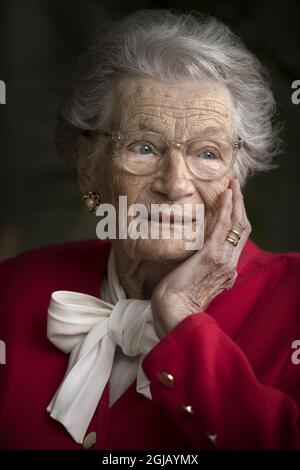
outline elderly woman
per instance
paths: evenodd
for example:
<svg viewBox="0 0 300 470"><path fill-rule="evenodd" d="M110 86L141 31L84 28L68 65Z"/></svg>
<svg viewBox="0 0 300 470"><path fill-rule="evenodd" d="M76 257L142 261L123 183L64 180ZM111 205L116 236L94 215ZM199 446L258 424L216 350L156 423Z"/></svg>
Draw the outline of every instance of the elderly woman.
<svg viewBox="0 0 300 470"><path fill-rule="evenodd" d="M128 205L138 204L148 210L146 225L159 227L159 236L112 236L110 241L95 240L63 244L35 250L5 261L1 266L1 338L7 347L7 364L1 366L0 433L1 447L7 449L300 449L300 370L292 357L300 332L299 307L300 256L296 253L276 254L261 250L249 238L251 227L246 215L241 188L250 174L271 168L278 141L276 129L271 123L274 110L274 101L263 68L241 42L226 26L212 18L155 10L142 10L106 27L93 41L80 63L78 77L61 110L58 129L58 147L61 154L74 162L85 208L99 215L104 204L115 209L118 228L124 221L120 216L120 196L126 196ZM156 220L150 211L153 205L162 204L193 207L188 225L203 234L203 245L188 250L187 236L173 237L178 222L172 214L169 219L170 238L161 237L164 213L159 211ZM204 207L203 225L195 216L198 207ZM129 214L126 224L134 218Z"/></svg>

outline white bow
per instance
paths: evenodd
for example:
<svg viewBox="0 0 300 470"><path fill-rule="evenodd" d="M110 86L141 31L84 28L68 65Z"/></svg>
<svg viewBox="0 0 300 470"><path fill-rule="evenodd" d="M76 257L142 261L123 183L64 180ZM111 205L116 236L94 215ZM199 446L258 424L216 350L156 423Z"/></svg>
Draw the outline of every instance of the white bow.
<svg viewBox="0 0 300 470"><path fill-rule="evenodd" d="M137 391L151 400L150 384L142 369L141 364L145 356L159 340L153 327L152 321L151 302L142 300L126 299L126 294L119 282L115 264L113 250L111 250L108 265L108 277L105 295L107 302L90 295L67 291L57 291L52 294L48 312L47 336L52 343L66 353L71 353L67 370L63 380L51 401L47 409L51 417L62 423L77 443L82 443L87 429L110 376L113 366L116 345L120 346L124 354L128 356L140 356L137 377Z"/></svg>

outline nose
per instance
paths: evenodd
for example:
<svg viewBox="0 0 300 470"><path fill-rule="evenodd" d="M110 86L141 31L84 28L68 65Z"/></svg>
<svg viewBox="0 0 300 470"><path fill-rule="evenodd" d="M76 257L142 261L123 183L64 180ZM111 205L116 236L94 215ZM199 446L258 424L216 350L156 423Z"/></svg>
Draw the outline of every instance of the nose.
<svg viewBox="0 0 300 470"><path fill-rule="evenodd" d="M192 180L192 178L186 166L182 152L174 148L169 154L164 157L160 170L155 175L151 188L153 192L160 193L166 199L173 201L192 198L196 190Z"/></svg>

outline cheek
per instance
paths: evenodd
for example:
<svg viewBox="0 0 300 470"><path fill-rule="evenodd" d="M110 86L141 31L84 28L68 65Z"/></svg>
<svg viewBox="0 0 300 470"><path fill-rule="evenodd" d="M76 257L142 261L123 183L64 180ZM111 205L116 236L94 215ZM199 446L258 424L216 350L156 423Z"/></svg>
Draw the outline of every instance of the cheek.
<svg viewBox="0 0 300 470"><path fill-rule="evenodd" d="M218 199L221 193L225 191L229 184L229 178L223 178L222 180L210 183L200 183L197 189L204 202L206 211L210 211L214 210Z"/></svg>
<svg viewBox="0 0 300 470"><path fill-rule="evenodd" d="M116 199L117 199L119 195L127 196L127 203L128 207L135 203L141 202L141 198L140 196L143 191L145 184L144 180L139 177L132 176L125 173L114 176L114 191Z"/></svg>
<svg viewBox="0 0 300 470"><path fill-rule="evenodd" d="M222 179L222 180L210 183L201 183L198 188L198 191L202 198L205 205L205 238L210 234L215 224L217 213L218 206L217 202L219 197L227 188L229 184L230 178L227 177Z"/></svg>
<svg viewBox="0 0 300 470"><path fill-rule="evenodd" d="M101 168L101 174L98 181L99 193L103 194L103 198L107 202L109 202L115 205L116 209L118 209L119 196L127 196L127 205L128 207L139 200L139 196L143 190L146 182L140 177L130 175L119 169L114 167L114 165L108 165Z"/></svg>
<svg viewBox="0 0 300 470"><path fill-rule="evenodd" d="M112 192L112 188L114 184L113 177L111 170L111 165L109 165L107 157L103 157L99 162L96 169L95 176L95 187L99 193L103 203L108 203L112 201L111 196Z"/></svg>

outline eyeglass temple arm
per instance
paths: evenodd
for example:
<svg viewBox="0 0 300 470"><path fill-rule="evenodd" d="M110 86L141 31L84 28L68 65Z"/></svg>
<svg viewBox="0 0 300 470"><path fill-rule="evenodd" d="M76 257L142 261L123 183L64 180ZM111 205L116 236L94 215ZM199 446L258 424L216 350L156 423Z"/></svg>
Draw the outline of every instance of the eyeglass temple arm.
<svg viewBox="0 0 300 470"><path fill-rule="evenodd" d="M111 137L113 136L113 132L96 132L100 135L103 135L105 137Z"/></svg>
<svg viewBox="0 0 300 470"><path fill-rule="evenodd" d="M244 140L238 137L237 141L234 142L234 148L237 149L241 149L244 145Z"/></svg>
<svg viewBox="0 0 300 470"><path fill-rule="evenodd" d="M89 130L82 132L83 135L87 135L87 136L93 133L104 136L105 137L112 137L114 134L114 132L110 132L92 131L87 131ZM238 137L237 141L233 142L235 143L233 144L235 149L240 149L242 148L244 144L244 140Z"/></svg>

